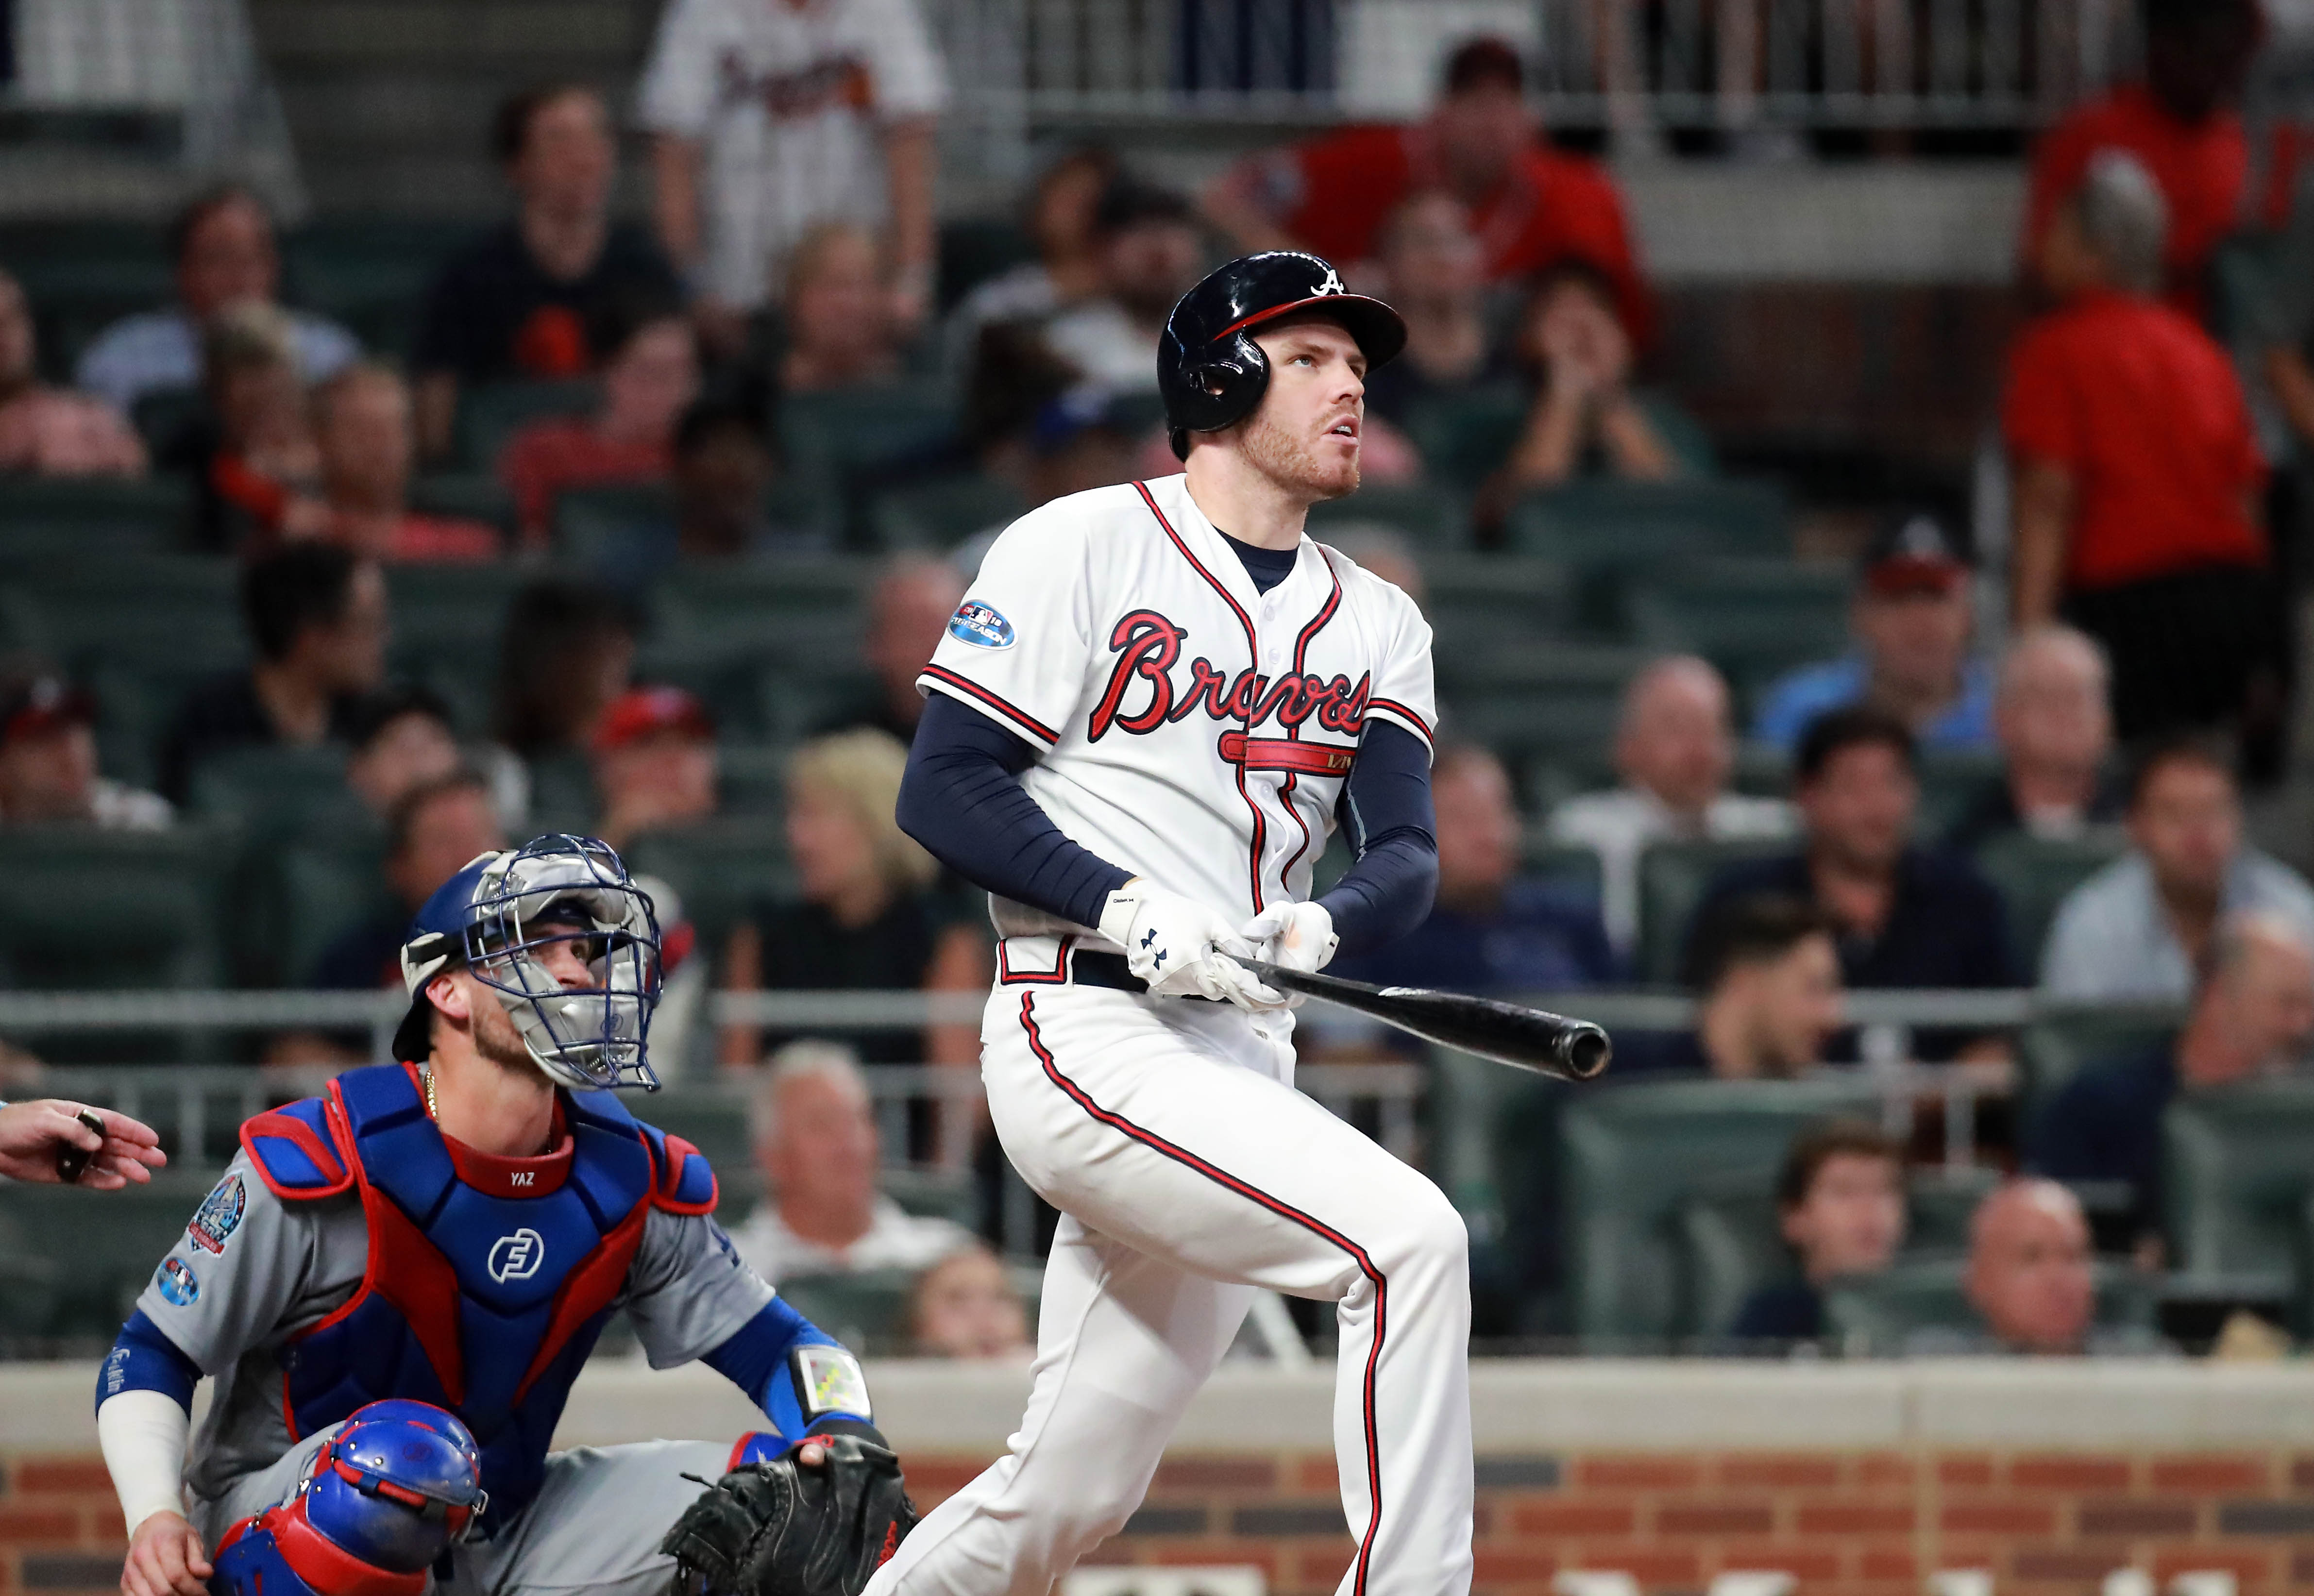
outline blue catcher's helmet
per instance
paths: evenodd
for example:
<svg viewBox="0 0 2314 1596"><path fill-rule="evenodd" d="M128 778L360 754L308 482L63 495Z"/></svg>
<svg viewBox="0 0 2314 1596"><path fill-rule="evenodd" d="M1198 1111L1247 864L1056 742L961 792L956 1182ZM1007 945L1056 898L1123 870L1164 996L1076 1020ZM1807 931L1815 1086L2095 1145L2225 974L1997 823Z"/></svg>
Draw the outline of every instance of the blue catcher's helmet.
<svg viewBox="0 0 2314 1596"><path fill-rule="evenodd" d="M495 992L513 1019L533 1060L557 1083L579 1090L659 1084L647 1061L647 1032L661 983L659 935L650 898L632 880L615 851L597 839L554 833L534 839L520 849L482 855L460 870L419 909L402 949L402 966L412 1003L394 1038L394 1057L420 1063L429 1054L431 1004L423 993L428 980L458 963ZM567 990L534 955L555 941L578 941L596 980L588 986Z"/></svg>
<svg viewBox="0 0 2314 1596"><path fill-rule="evenodd" d="M428 1567L451 1546L464 1539L487 1508L478 1451L464 1423L445 1410L422 1402L388 1398L358 1408L316 1454L296 1495L231 1527L219 1542L209 1584L214 1596L420 1596Z"/></svg>

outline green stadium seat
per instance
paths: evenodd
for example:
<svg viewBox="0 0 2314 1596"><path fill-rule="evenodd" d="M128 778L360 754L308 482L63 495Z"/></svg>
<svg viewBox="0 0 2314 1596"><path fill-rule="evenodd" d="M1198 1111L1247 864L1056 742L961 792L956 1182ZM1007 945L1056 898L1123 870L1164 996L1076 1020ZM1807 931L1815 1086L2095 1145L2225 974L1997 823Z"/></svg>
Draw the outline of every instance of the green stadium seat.
<svg viewBox="0 0 2314 1596"><path fill-rule="evenodd" d="M1736 841L1657 843L1645 850L1639 867L1639 925L1637 960L1640 980L1658 983L1677 983L1690 930L1697 910L1718 875L1734 865L1787 853L1795 846L1789 840L1754 839Z"/></svg>
<svg viewBox="0 0 2314 1596"><path fill-rule="evenodd" d="M1568 895L1597 904L1602 895L1602 868L1598 854L1588 847L1555 844L1531 831L1522 852L1522 866L1525 874L1538 877Z"/></svg>
<svg viewBox="0 0 2314 1596"><path fill-rule="evenodd" d="M2126 840L2115 833L2061 841L2015 833L1991 841L1979 850L1974 860L1983 875L2001 893L2008 913L2012 953L2026 974L2036 973L2048 929L2064 898L2089 877L2124 853Z"/></svg>
<svg viewBox="0 0 2314 1596"><path fill-rule="evenodd" d="M1661 571L1665 562L1708 555L1789 555L1788 507L1782 490L1769 482L1703 480L1650 482L1585 481L1528 495L1514 508L1509 524L1510 547L1518 552L1561 561L1580 571Z"/></svg>
<svg viewBox="0 0 2314 1596"><path fill-rule="evenodd" d="M731 1206L734 1188L753 1192L749 1115L750 1091L745 1084L715 1083L669 1085L633 1106L637 1115L667 1133L683 1137L705 1155L722 1186L721 1217L728 1227L740 1222L745 1212Z"/></svg>
<svg viewBox="0 0 2314 1596"><path fill-rule="evenodd" d="M969 1173L913 1168L886 1168L879 1175L879 1186L908 1212L920 1217L945 1218L970 1229L976 1227L980 1201L976 1181Z"/></svg>
<svg viewBox="0 0 2314 1596"><path fill-rule="evenodd" d="M83 351L104 328L123 316L164 305L174 298L173 276L161 227L150 223L86 220L42 220L0 224L0 263L18 278L34 312L43 373L54 381L67 382Z"/></svg>
<svg viewBox="0 0 2314 1596"><path fill-rule="evenodd" d="M325 810L334 821L352 814L345 806L355 801L346 786L346 755L340 747L258 746L220 754L201 764L193 776L188 807L191 814L229 820L252 835L275 836L305 830L310 818Z"/></svg>
<svg viewBox="0 0 2314 1596"><path fill-rule="evenodd" d="M1508 762L1569 746L1588 746L1612 740L1625 683L1647 657L1640 651L1605 646L1550 642L1531 638L1517 646L1488 648L1479 641L1460 634L1440 652L1452 659L1442 719L1450 735L1485 744Z"/></svg>
<svg viewBox="0 0 2314 1596"><path fill-rule="evenodd" d="M1932 1167L1913 1170L1908 1184L1908 1229L1904 1245L1909 1252L1964 1252L1967 1247L1969 1224L1978 1204L1999 1185L2003 1176L1998 1169L1978 1166L1958 1168Z"/></svg>
<svg viewBox="0 0 2314 1596"><path fill-rule="evenodd" d="M666 573L653 589L652 616L656 637L701 648L732 648L808 666L828 663L826 645L836 641L842 666L855 664L863 603L875 572L870 562L838 556L797 555L721 564L681 564Z"/></svg>
<svg viewBox="0 0 2314 1596"><path fill-rule="evenodd" d="M1856 1277L1833 1284L1824 1293L1827 1339L1848 1355L1894 1356L1906 1351L1908 1343L1926 1332L1938 1332L1956 1342L1978 1330L1981 1322L1963 1292L1964 1258L1903 1260L1883 1274ZM2154 1328L2159 1298L2156 1282L2127 1264L2101 1260L2091 1265L2097 1296L2095 1323L2100 1332L2122 1336L2150 1353L2158 1347Z"/></svg>
<svg viewBox="0 0 2314 1596"><path fill-rule="evenodd" d="M2021 1072L2017 1108L2020 1123L2026 1124L2083 1066L2148 1047L2174 1036L2185 1018L2180 1005L2118 1005L2108 1003L2043 1012L2018 1036L2018 1051Z"/></svg>
<svg viewBox="0 0 2314 1596"><path fill-rule="evenodd" d="M217 983L218 890L231 838L222 828L192 824L161 833L105 832L78 827L23 827L0 832L0 985L15 990L196 988Z"/></svg>
<svg viewBox="0 0 2314 1596"><path fill-rule="evenodd" d="M309 837L284 846L272 855L269 872L275 941L271 966L276 980L300 986L314 980L317 962L338 937L377 915L402 912L383 880L384 837L373 824L353 828L335 838Z"/></svg>
<svg viewBox="0 0 2314 1596"><path fill-rule="evenodd" d="M535 419L581 415L594 409L598 391L590 380L515 382L478 385L461 391L455 429L458 454L469 470L495 474L499 455L514 433Z"/></svg>
<svg viewBox="0 0 2314 1596"><path fill-rule="evenodd" d="M840 1274L787 1276L778 1283L780 1295L815 1325L849 1347L874 1355L896 1355L906 1352L908 1340L907 1310L916 1275L914 1271L895 1269Z"/></svg>
<svg viewBox="0 0 2314 1596"><path fill-rule="evenodd" d="M1680 1205L1675 1217L1684 1291L1680 1318L1698 1334L1708 1336L1726 1334L1753 1292L1789 1271L1789 1254L1780 1236L1771 1177L1766 1189L1749 1182L1742 1188L1714 1196L1698 1196Z"/></svg>
<svg viewBox="0 0 2314 1596"><path fill-rule="evenodd" d="M1916 815L1916 834L1929 838L1939 837L1948 831L1988 783L2000 778L2004 768L2000 754L1991 749L1922 749L1918 761L1920 798Z"/></svg>
<svg viewBox="0 0 2314 1596"><path fill-rule="evenodd" d="M917 381L826 392L791 395L782 401L780 417L782 437L790 461L801 468L808 462L830 469L840 476L880 467L911 455L927 453L949 440L954 430L953 398L939 384Z"/></svg>
<svg viewBox="0 0 2314 1596"><path fill-rule="evenodd" d="M879 548L949 550L978 534L1000 529L1028 512L1029 505L1015 486L992 476L976 474L953 477L878 494L870 502L868 520Z"/></svg>
<svg viewBox="0 0 2314 1596"><path fill-rule="evenodd" d="M396 674L441 688L450 682L489 683L496 679L507 614L518 590L541 574L534 568L512 560L474 565L404 565L389 568L387 575L393 630L388 659Z"/></svg>
<svg viewBox="0 0 2314 1596"><path fill-rule="evenodd" d="M783 824L777 816L734 816L644 833L627 851L628 860L636 873L660 876L680 895L686 916L697 930L703 953L718 958L726 938L759 902L793 890Z"/></svg>
<svg viewBox="0 0 2314 1596"><path fill-rule="evenodd" d="M1646 1082L1569 1094L1561 1120L1568 1276L1576 1332L1602 1351L1618 1345L1654 1350L1665 1340L1703 1333L1675 1234L1681 1208L1699 1197L1721 1196L1744 1186L1771 1193L1790 1140L1809 1124L1832 1114L1875 1115L1878 1097L1868 1081L1821 1077L1808 1080Z"/></svg>
<svg viewBox="0 0 2314 1596"><path fill-rule="evenodd" d="M0 1218L14 1239L6 1256L36 1265L31 1271L48 1279L54 1293L40 1335L63 1340L75 1354L96 1355L115 1338L142 1291L175 1244L214 1183L163 1174L151 1183L106 1194L102 1222L92 1222L86 1193L53 1185L0 1185ZM198 1270L206 1255L196 1253L187 1260Z"/></svg>
<svg viewBox="0 0 2314 1596"><path fill-rule="evenodd" d="M724 813L741 815L781 815L785 809L787 771L792 748L788 745L757 745L722 740L718 750L720 805Z"/></svg>
<svg viewBox="0 0 2314 1596"><path fill-rule="evenodd" d="M1471 542L1470 511L1465 495L1440 482L1377 483L1362 488L1350 498L1323 501L1311 507L1306 524L1311 535L1321 542L1332 542L1336 536L1353 528L1377 525L1400 535L1419 552L1465 550Z"/></svg>
<svg viewBox="0 0 2314 1596"><path fill-rule="evenodd" d="M397 216L391 218L346 217L308 224L284 240L285 276L295 302L346 323L373 351L405 355L411 347L429 286L449 254L473 236L473 227L455 222L430 222Z"/></svg>
<svg viewBox="0 0 2314 1596"><path fill-rule="evenodd" d="M1524 425L1531 400L1523 385L1500 382L1423 400L1409 414L1405 430L1421 455L1426 476L1467 494L1475 489L1505 463Z"/></svg>
<svg viewBox="0 0 2314 1596"><path fill-rule="evenodd" d="M192 497L189 484L176 477L162 476L142 479L99 478L68 479L0 478L0 561L30 558L122 560L162 555L183 539L190 518Z"/></svg>
<svg viewBox="0 0 2314 1596"><path fill-rule="evenodd" d="M1842 654L1849 647L1848 611L1852 573L1844 566L1770 556L1706 556L1667 562L1634 578L1629 607L1638 640L1659 652L1699 653L1718 666L1748 703L1768 683L1795 666Z"/></svg>
<svg viewBox="0 0 2314 1596"><path fill-rule="evenodd" d="M516 529L516 509L511 493L496 476L484 471L433 472L419 477L411 484L409 496L412 509L425 514L481 522L511 537Z"/></svg>
<svg viewBox="0 0 2314 1596"><path fill-rule="evenodd" d="M1019 223L1010 217L967 217L941 222L937 232L939 303L943 313L953 308L974 287L1014 267L1037 260L1035 244Z"/></svg>
<svg viewBox="0 0 2314 1596"><path fill-rule="evenodd" d="M2162 1196L2167 1232L2178 1274L2188 1276L2257 1276L2288 1281L2298 1277L2304 1207L2314 1181L2314 1081L2275 1080L2184 1095L2175 1099L2164 1116Z"/></svg>

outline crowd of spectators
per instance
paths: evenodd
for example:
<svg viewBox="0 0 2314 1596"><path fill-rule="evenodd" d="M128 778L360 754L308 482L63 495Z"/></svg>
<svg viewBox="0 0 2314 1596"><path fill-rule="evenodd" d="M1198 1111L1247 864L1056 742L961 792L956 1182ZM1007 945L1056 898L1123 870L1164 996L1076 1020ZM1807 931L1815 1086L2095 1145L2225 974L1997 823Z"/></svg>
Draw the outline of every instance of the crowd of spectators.
<svg viewBox="0 0 2314 1596"><path fill-rule="evenodd" d="M162 830L239 758L333 749L380 850L370 913L299 956L285 981L348 990L393 985L408 913L470 857L551 819L629 846L722 816L727 747L707 701L649 673L640 595L667 571L853 537L784 525L774 493L797 484L787 407L926 385L953 400L958 435L892 472L898 482L976 476L1027 505L1175 467L1153 413L1153 348L1168 310L1223 249L1313 248L1406 313L1407 353L1370 385L1365 477L1457 495L1481 547L1505 540L1521 500L1583 478L1656 482L1715 473L1709 440L1649 378L1658 312L1607 169L1543 137L1518 52L1489 39L1452 51L1426 114L1253 154L1191 195L1100 146L1059 152L1026 198L1028 260L982 280L941 313L932 184L946 72L914 0L789 5L678 0L665 9L637 101L651 148L649 224L614 216L619 144L598 89L549 82L508 98L489 129L511 212L438 266L402 365L284 297L281 253L264 205L235 187L199 196L170 230L175 296L97 335L64 388L40 380L36 310L0 272L0 472L185 480L199 551L235 559L250 663L193 688L162 719L149 793L100 773L97 701L50 660L0 671L0 824ZM2023 1171L1983 1199L1958 1284L1973 1325L1925 1336L1921 1350L2071 1352L2123 1344L2095 1315L2090 1220L2067 1183L2118 1187L2130 1240L2159 1236L2160 1114L2178 1094L2289 1071L2314 1040L2314 887L2245 841L2241 787L2277 773L2292 679L2287 594L2250 397L2210 325L2212 262L2239 212L2248 148L2232 105L2257 36L2249 0L2148 0L2145 80L2073 112L2038 147L2022 248L2032 315L2009 352L1999 433L2012 478L2005 572L1978 569L1978 540L1938 511L1897 505L1861 542L1841 656L1737 684L1700 654L1660 652L1624 682L1605 786L1544 807L1518 761L1460 736L1451 706L1432 774L1440 874L1435 912L1400 943L1336 966L1354 978L1494 992L1565 992L1639 982L1665 913L1693 1022L1621 1045L1620 1071L1643 1082L1771 1083L1824 1076L1872 1057L1847 993L2028 987L2053 1000L2181 1010L2174 1035L2086 1063L1996 1151ZM748 910L699 948L674 888L658 882L668 974L687 990L980 992L991 973L985 917L892 819L924 663L961 595L979 542L891 556L865 598L855 676L811 706L779 773L788 882L750 883ZM989 1142L968 1092L941 1092L880 1131L866 1071L976 1063L973 1025L861 1030L847 1049L781 1027L725 1024L687 1052L754 1082L754 1152L767 1195L733 1239L765 1278L908 1272L913 1343L944 1356L1021 1356L1028 1324L1006 1265L960 1224L907 1212L878 1186L891 1158L964 1170ZM1830 1295L1903 1263L1909 1145L1844 1118L1800 1134L1772 1195L1792 1270L1713 1330L1748 1343L1824 1336ZM486 718L388 671L396 567L536 562L504 614ZM2126 845L2062 898L2043 942L1994 862L2019 842ZM2293 278L2266 308L2264 373L2288 425L2314 440L2309 301ZM1961 1025L1915 1029L1905 1062L2013 1064L2012 1031ZM1417 592L1423 561L1390 533L1344 532L1340 545ZM428 474L455 469L497 485L504 512L438 508ZM1310 1055L1357 1058L1394 1044L1304 1010ZM1659 902L1650 860L1686 848L1712 865L1689 902ZM631 490L612 529L575 534L571 506ZM1929 782L1961 759L1973 782L1934 806ZM308 1036L296 1058L358 1057L356 1044Z"/></svg>

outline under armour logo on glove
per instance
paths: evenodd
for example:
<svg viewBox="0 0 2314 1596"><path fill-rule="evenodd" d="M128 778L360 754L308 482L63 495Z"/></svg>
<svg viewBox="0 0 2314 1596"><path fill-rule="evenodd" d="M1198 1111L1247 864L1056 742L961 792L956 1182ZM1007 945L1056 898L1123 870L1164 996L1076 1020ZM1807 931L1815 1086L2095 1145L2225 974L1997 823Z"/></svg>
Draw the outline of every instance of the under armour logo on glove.
<svg viewBox="0 0 2314 1596"><path fill-rule="evenodd" d="M1145 949L1149 948L1155 942L1158 933L1155 928L1152 927L1141 940L1141 946Z"/></svg>
<svg viewBox="0 0 2314 1596"><path fill-rule="evenodd" d="M1165 961L1169 950L1160 950L1154 957L1153 960L1153 967L1161 966Z"/></svg>

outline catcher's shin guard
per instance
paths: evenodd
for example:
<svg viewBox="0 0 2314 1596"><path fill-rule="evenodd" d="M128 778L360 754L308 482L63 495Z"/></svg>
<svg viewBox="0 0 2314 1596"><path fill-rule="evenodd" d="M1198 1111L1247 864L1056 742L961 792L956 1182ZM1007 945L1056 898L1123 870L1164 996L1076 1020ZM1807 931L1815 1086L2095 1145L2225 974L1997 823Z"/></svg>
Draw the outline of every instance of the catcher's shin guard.
<svg viewBox="0 0 2314 1596"><path fill-rule="evenodd" d="M218 1545L209 1585L212 1596L421 1596L429 1565L467 1532L487 1506L475 1442L457 1417L428 1404L397 1399L372 1403L357 1411L316 1455L292 1497L229 1528Z"/></svg>

